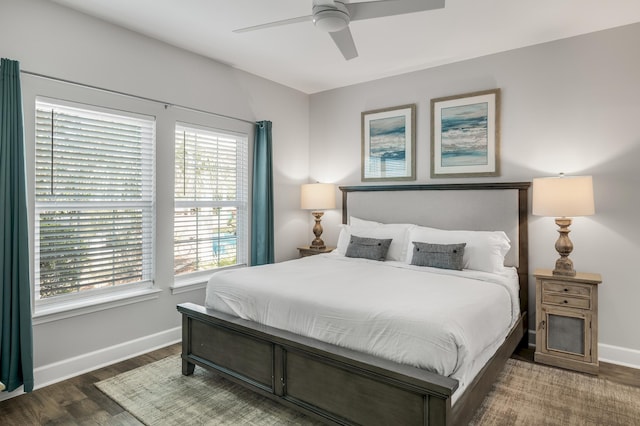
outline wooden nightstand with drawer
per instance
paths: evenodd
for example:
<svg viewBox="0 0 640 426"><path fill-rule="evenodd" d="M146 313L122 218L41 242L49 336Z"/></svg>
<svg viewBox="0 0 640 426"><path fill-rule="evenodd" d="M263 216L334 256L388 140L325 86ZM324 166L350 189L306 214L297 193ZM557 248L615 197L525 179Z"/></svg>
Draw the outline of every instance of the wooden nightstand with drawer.
<svg viewBox="0 0 640 426"><path fill-rule="evenodd" d="M536 279L536 349L534 357L536 362L547 364L597 375L599 368L597 349L598 341L597 295L598 287L602 280L600 274L584 273L577 273L574 277L553 275L551 270L536 270L534 275Z"/></svg>

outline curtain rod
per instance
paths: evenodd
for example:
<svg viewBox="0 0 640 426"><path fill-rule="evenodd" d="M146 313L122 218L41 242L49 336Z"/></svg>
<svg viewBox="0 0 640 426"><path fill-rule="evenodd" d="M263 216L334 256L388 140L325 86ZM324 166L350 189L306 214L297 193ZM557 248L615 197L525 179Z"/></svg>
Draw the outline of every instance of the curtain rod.
<svg viewBox="0 0 640 426"><path fill-rule="evenodd" d="M181 105L141 96L114 90L86 84L33 72L25 70L20 70L21 73L41 78L65 83L100 91L127 97L129 97L164 105L166 108L170 106L176 108L210 115L222 118L239 121L254 125L257 122L208 111L196 108Z"/></svg>

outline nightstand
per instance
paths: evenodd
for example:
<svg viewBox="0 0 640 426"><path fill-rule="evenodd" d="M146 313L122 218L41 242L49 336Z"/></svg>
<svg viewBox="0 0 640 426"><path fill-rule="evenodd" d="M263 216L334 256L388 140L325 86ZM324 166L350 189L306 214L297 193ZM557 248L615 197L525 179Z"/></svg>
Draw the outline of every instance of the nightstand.
<svg viewBox="0 0 640 426"><path fill-rule="evenodd" d="M536 284L536 349L534 358L537 362L597 375L599 368L597 349L598 343L597 293L601 278L600 274L588 273L577 273L574 277L553 275L551 270L535 270Z"/></svg>
<svg viewBox="0 0 640 426"><path fill-rule="evenodd" d="M306 246L304 247L298 247L300 257L305 257L320 254L329 253L336 249L334 248L336 247L326 247L323 249L319 249L311 248L310 246Z"/></svg>

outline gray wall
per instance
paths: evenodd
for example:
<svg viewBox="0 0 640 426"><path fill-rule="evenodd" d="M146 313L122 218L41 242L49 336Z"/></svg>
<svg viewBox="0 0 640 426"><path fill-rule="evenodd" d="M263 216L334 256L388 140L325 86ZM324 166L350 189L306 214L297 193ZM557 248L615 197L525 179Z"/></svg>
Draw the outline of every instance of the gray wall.
<svg viewBox="0 0 640 426"><path fill-rule="evenodd" d="M418 104L418 182L429 182L429 99L497 87L502 88L502 180L527 180L560 172L594 175L598 215L574 220L572 238L576 247L572 257L578 270L602 273L604 280L600 296L601 356L640 367L640 334L632 331L640 319L636 306L640 290L632 275L632 263L639 255L640 232L634 216L640 206L637 185L640 174L634 168L640 153L640 137L638 133L640 56L633 41L640 39L640 24L514 51L308 96L296 91L94 19L43 0L2 0L0 19L0 56L20 61L25 70L250 120L273 120L276 254L279 261L296 257L296 247L311 240L311 217L299 209L299 184L314 180L344 184L360 184L360 112L414 102ZM174 306L183 301L203 302L203 290L174 294L170 290L173 278L166 264L159 266L157 285L161 292L156 299L40 324L33 327L37 386L158 346L178 339L179 319ZM531 217L531 267L551 267L556 256L553 246L557 235L552 219ZM323 220L327 243L336 243L339 212L328 211ZM171 263L170 235L160 230L158 257ZM24 92L37 93L37 78L23 78ZM158 213L158 223L171 224L167 210ZM169 156L172 141L169 137L158 150ZM165 195L158 204L171 202Z"/></svg>
<svg viewBox="0 0 640 426"><path fill-rule="evenodd" d="M249 120L269 120L273 121L276 260L289 259L297 255L296 247L310 239L310 219L299 208L299 186L308 180L308 124L309 96L297 91L119 28L44 0L2 0L0 8L0 56L20 61L21 69L37 73ZM174 294L169 288L173 284L172 263L172 173L158 169L158 228L156 284L161 291L157 298L127 305L40 323L34 326L34 352L37 386L170 343L179 339L179 317L174 305L186 301L204 303L203 289ZM25 116L28 167L32 168L32 124L33 96L43 93L60 93L62 98L74 100L76 92L86 102L98 105L107 94L60 84L23 74L22 83L25 99ZM173 158L172 126L166 123L181 116L182 111L157 105L156 115L164 114L163 128L158 127L157 158ZM234 126L238 123L228 119L224 125Z"/></svg>
<svg viewBox="0 0 640 426"><path fill-rule="evenodd" d="M601 273L604 281L600 288L600 358L640 367L640 334L634 330L640 322L640 287L634 275L635 261L640 258L640 229L636 219L640 205L640 175L637 164L640 157L640 85L637 80L640 75L640 24L620 28L525 48L311 95L310 150L310 173L312 177L341 184L360 184L360 113L364 111L413 103L417 104L417 183L465 182L465 179L430 179L430 99L494 88L502 89L501 178L471 179L467 181L530 181L533 177L551 176L561 172L572 175L593 175L596 201L596 216L574 219L571 236L575 249L571 256L578 271ZM552 268L557 257L554 246L557 235L553 219L531 216L530 221L531 272L536 268ZM340 217L336 212L323 220L327 242L336 242ZM530 313L534 307L534 281L530 279Z"/></svg>

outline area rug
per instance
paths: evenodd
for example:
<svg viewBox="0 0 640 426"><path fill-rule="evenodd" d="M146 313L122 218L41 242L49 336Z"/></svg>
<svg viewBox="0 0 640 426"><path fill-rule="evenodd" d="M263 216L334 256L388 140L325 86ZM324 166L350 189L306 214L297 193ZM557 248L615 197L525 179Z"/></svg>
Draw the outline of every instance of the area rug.
<svg viewBox="0 0 640 426"><path fill-rule="evenodd" d="M181 359L177 356L172 356L97 383L97 387L143 423L150 426L165 425L321 425L316 420L301 414L198 367L191 377L181 375ZM640 389L585 375L526 362L510 359L491 392L485 399L471 423L472 426L550 425L576 426L593 425L640 425Z"/></svg>
<svg viewBox="0 0 640 426"><path fill-rule="evenodd" d="M230 381L222 378L200 367L196 367L193 376L182 376L181 371L181 358L175 355L96 383L98 388L143 423L150 426L165 426L244 425L269 426L292 425L321 425L323 424L296 411L283 406Z"/></svg>
<svg viewBox="0 0 640 426"><path fill-rule="evenodd" d="M489 395L486 397L471 423L475 426L504 425L540 425L585 426L589 425L610 426L640 426L640 388L624 385L589 375L517 360L509 359Z"/></svg>

